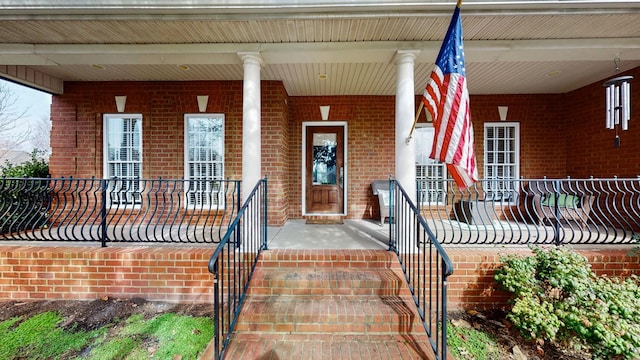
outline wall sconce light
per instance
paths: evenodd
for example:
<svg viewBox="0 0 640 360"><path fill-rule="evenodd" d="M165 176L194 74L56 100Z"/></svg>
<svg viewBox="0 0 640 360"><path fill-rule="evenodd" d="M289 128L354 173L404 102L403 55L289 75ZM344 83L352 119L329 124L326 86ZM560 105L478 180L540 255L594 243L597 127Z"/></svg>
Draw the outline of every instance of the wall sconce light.
<svg viewBox="0 0 640 360"><path fill-rule="evenodd" d="M321 119L324 121L328 120L329 114L330 106L320 106Z"/></svg>
<svg viewBox="0 0 640 360"><path fill-rule="evenodd" d="M498 106L498 110L500 119L500 121L506 121L507 117L508 110L508 106Z"/></svg>
<svg viewBox="0 0 640 360"><path fill-rule="evenodd" d="M197 100L199 112L204 113L202 112L206 112L208 103L209 96L207 95L203 95L201 96L197 96Z"/></svg>
<svg viewBox="0 0 640 360"><path fill-rule="evenodd" d="M121 113L125 111L126 99L128 97L124 96L115 96L115 100L116 104L117 112Z"/></svg>
<svg viewBox="0 0 640 360"><path fill-rule="evenodd" d="M630 95L630 81L635 77L631 76L621 76L605 81L603 85L605 88L605 124L607 129L614 129L616 133L614 140L614 147L620 147L620 140L618 132L618 126L624 131L628 130L628 123L630 119L631 93ZM616 74L619 70L618 63L620 59L616 58L614 62L616 66Z"/></svg>

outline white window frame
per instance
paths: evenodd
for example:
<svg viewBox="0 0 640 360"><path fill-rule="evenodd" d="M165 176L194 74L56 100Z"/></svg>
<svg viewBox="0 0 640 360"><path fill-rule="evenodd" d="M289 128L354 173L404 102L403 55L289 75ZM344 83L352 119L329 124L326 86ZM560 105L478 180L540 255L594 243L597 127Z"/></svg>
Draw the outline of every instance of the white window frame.
<svg viewBox="0 0 640 360"><path fill-rule="evenodd" d="M184 177L185 181L184 202L186 208L193 209L223 209L225 204L224 173L225 126L225 114L215 113L184 114ZM212 120L221 122L221 129L220 134L216 135L212 132L203 134L208 138L203 141L211 141L210 136L218 136L221 140L221 144L219 144L217 151L219 156L214 159L210 159L211 153L205 153L205 159L190 159L190 153L191 138L189 122L198 119ZM192 169L196 169L195 165L204 170L204 174L197 175L192 173ZM218 167L220 172L213 176L209 176L209 173L215 172Z"/></svg>
<svg viewBox="0 0 640 360"><path fill-rule="evenodd" d="M447 189L447 173L446 164L429 158L435 135L435 130L432 123L420 123L416 125L414 133L414 139L416 159L415 158L416 168L416 179L418 191L418 204L427 205L443 205L446 203ZM442 173L442 177L437 175ZM431 176L429 174L437 174ZM426 131L423 129L430 129ZM431 135L429 140L429 134Z"/></svg>
<svg viewBox="0 0 640 360"><path fill-rule="evenodd" d="M504 201L510 203L517 201L518 185L518 180L520 177L520 122L485 122L484 127L484 176L486 180L484 191L488 200ZM494 136L489 140L489 130L493 129L495 133L499 128L509 129L513 128L513 139L505 132L503 137Z"/></svg>
<svg viewBox="0 0 640 360"><path fill-rule="evenodd" d="M109 179L107 191L107 207L138 208L141 206L142 200L141 196L142 186L141 182L143 171L143 119L142 114L103 114L103 175L105 179ZM112 133L116 135L111 135L110 130L110 123L116 120L137 120L139 123L138 145L134 147L135 138L128 138L124 139L124 132ZM127 159L109 160L109 139L111 136L113 141L116 137L128 143L131 142L130 149L137 151L139 155L137 160L132 159L133 151L126 152ZM138 172L134 174L118 175L112 174L110 164L118 164L127 165L122 167L128 172L137 165Z"/></svg>

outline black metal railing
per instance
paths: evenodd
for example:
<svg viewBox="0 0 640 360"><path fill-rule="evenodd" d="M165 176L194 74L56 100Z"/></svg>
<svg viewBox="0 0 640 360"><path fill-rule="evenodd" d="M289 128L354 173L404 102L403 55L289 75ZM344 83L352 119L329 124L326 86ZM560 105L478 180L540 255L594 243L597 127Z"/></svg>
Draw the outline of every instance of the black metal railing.
<svg viewBox="0 0 640 360"><path fill-rule="evenodd" d="M404 189L394 180L390 180L389 187L390 191L389 242L389 250L396 252L410 290L432 347L437 359L447 360L447 279L453 272L453 265L445 251L420 214L417 208L407 195Z"/></svg>
<svg viewBox="0 0 640 360"><path fill-rule="evenodd" d="M104 247L109 242L210 243L218 243L231 222L235 217L240 206L240 181L228 180L120 179L30 178L0 178L0 240L61 241L99 241Z"/></svg>
<svg viewBox="0 0 640 360"><path fill-rule="evenodd" d="M223 358L244 301L251 277L256 266L261 251L267 249L267 178L259 181L249 196L211 257L208 264L208 269L214 276L214 360Z"/></svg>
<svg viewBox="0 0 640 360"><path fill-rule="evenodd" d="M452 180L441 181L435 188L440 188L436 192L418 188L418 203L422 214L438 240L443 244L557 244L632 244L637 242L640 235L640 177L633 179L570 179L547 179L483 180L464 190L460 191Z"/></svg>

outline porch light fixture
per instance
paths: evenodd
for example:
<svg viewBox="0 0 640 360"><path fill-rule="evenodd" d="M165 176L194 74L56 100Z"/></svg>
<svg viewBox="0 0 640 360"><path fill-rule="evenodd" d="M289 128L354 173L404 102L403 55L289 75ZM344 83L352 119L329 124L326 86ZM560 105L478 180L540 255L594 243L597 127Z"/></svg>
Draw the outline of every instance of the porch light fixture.
<svg viewBox="0 0 640 360"><path fill-rule="evenodd" d="M329 116L329 114L330 106L320 106L321 119L324 121L327 121Z"/></svg>
<svg viewBox="0 0 640 360"><path fill-rule="evenodd" d="M618 127L624 131L628 130L628 123L630 119L630 108L631 104L630 81L635 77L631 76L621 76L605 81L603 85L605 88L605 105L606 111L605 116L606 122L605 124L607 129L611 129L616 131L614 142L614 147L620 147L620 140L618 132ZM619 70L618 63L620 59L616 58L614 62L616 66L616 74Z"/></svg>
<svg viewBox="0 0 640 360"><path fill-rule="evenodd" d="M121 113L125 111L126 99L128 97L124 96L115 96L115 100L116 104L117 112Z"/></svg>
<svg viewBox="0 0 640 360"><path fill-rule="evenodd" d="M209 96L207 95L203 95L201 96L197 96L197 100L199 112L204 113L202 112L206 112L208 103Z"/></svg>

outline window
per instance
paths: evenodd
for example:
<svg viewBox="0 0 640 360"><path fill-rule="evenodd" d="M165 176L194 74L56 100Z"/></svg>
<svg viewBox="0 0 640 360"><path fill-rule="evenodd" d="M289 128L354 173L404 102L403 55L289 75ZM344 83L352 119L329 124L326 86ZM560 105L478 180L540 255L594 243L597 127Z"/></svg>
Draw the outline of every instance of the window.
<svg viewBox="0 0 640 360"><path fill-rule="evenodd" d="M223 167L224 163L224 114L185 114L185 177L187 184L185 194L187 206L193 208L216 206L220 207L224 205L224 193L221 181L224 177Z"/></svg>
<svg viewBox="0 0 640 360"><path fill-rule="evenodd" d="M416 177L418 189L418 204L445 204L447 185L446 181L447 177L446 168L445 164L429 158L434 141L435 131L431 124L418 124L414 131L416 162Z"/></svg>
<svg viewBox="0 0 640 360"><path fill-rule="evenodd" d="M121 115L105 114L103 118L104 134L104 177L109 179L107 192L110 205L140 206L141 202L141 185L139 181L142 177L142 116L138 114Z"/></svg>
<svg viewBox="0 0 640 360"><path fill-rule="evenodd" d="M519 179L519 123L512 123L502 122L500 123L485 123L484 143L485 153L484 165L485 167L485 177L487 181L485 192L488 199L506 201L510 202L515 201L517 193L517 181L508 181Z"/></svg>

